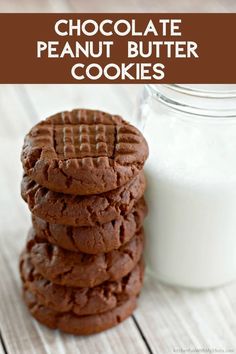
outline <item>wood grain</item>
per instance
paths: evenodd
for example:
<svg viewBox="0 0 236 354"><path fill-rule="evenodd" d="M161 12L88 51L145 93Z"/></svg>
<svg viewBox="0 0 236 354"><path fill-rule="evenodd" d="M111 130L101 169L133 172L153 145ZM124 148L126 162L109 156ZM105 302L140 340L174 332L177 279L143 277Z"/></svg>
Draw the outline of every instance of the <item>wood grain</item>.
<svg viewBox="0 0 236 354"><path fill-rule="evenodd" d="M62 354L80 353L84 354L141 353L154 353L169 354L181 349L186 352L203 349L221 352L236 352L236 282L218 289L205 291L194 291L173 288L160 284L147 273L143 291L139 302L139 306L134 315L118 327L98 335L86 337L76 337L49 330L34 321L23 304L21 297L20 281L18 271L18 257L23 246L30 221L28 209L21 199L19 189L22 172L19 155L24 135L36 121L52 113L80 106L100 109L120 114L132 121L141 87L136 85L2 85L0 88L0 183L1 187L0 200L0 264L1 274L0 329L7 354L29 354L33 353ZM18 1L1 0L0 11L4 12L114 12L159 12L231 12L236 11L236 2L228 0L211 1L185 0L150 0L142 1L134 0L119 2L112 0L107 1L49 0L24 0ZM2 345L0 343L0 354L6 354Z"/></svg>
<svg viewBox="0 0 236 354"><path fill-rule="evenodd" d="M234 0L207 0L203 1L195 0L144 0L129 0L125 1L109 0L59 0L55 1L51 0L20 0L22 1L14 0L1 0L0 7L0 12L79 12L77 13L86 12L165 12L174 12L178 13L185 12L232 12L236 11L236 4Z"/></svg>
<svg viewBox="0 0 236 354"><path fill-rule="evenodd" d="M150 346L155 353L171 353L175 349L189 349L187 353L196 348L218 349L222 352L229 350L236 351L236 316L235 299L231 302L227 294L236 294L236 284L234 283L224 287L212 290L202 291L194 291L183 289L178 289L163 285L159 283L149 276L146 279L143 295L140 301L139 309L136 313L137 320Z"/></svg>
<svg viewBox="0 0 236 354"><path fill-rule="evenodd" d="M99 108L123 114L131 119L141 87L137 85L92 85L88 86L80 85L10 85L1 85L0 90L0 145L1 178L0 238L1 300L0 305L1 331L8 353L70 353L75 351L79 353L153 353L170 354L176 349L191 350L205 348L221 350L229 350L236 351L236 282L218 289L205 291L194 291L172 288L161 284L150 276L146 275L145 285L139 302L139 306L134 315L135 321L131 318L116 328L98 335L86 338L69 336L48 330L34 321L28 313L21 299L18 269L18 256L24 244L26 235L30 222L29 213L26 206L20 198L19 187L22 171L19 155L24 135L35 122L56 110L69 109L79 105Z"/></svg>
<svg viewBox="0 0 236 354"><path fill-rule="evenodd" d="M139 0L119 1L111 0L113 1L107 0L98 1L94 0L90 1L83 0L79 1L75 0L67 0L74 12L142 12L171 12L175 13L184 12L232 12L236 9L236 5L233 1L227 0L204 0L206 1L193 0L189 1L189 0L145 0L146 1Z"/></svg>
<svg viewBox="0 0 236 354"><path fill-rule="evenodd" d="M3 339L8 353L16 354L33 353L70 353L74 352L83 353L125 353L129 352L140 353L148 353L146 346L134 322L132 317L116 328L103 333L85 338L65 335L55 331L51 331L36 323L29 314L21 298L21 287L18 270L18 258L23 247L30 222L29 213L26 206L20 197L19 187L22 171L19 156L24 134L36 120L40 119L40 107L44 106L45 112L50 110L49 103L46 108L44 100L39 100L42 88L36 87L36 93L28 94L30 87L8 86L2 85L0 89L0 112L1 116L0 143L0 158L2 170L1 179L1 189L0 248L1 290L0 313L0 327ZM42 89L46 93L43 97L50 97L52 103L52 96L59 100L65 95L66 85L56 91L54 87L48 86ZM36 97L37 106L32 104ZM77 95L75 95L74 106L77 100ZM68 89L68 96L71 100L70 92ZM81 93L81 87L77 87Z"/></svg>

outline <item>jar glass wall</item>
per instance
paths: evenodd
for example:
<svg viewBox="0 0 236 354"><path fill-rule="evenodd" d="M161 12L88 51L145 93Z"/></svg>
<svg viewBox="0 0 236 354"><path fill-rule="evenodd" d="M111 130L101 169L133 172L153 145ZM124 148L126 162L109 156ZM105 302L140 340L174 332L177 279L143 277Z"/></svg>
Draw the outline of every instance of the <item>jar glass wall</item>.
<svg viewBox="0 0 236 354"><path fill-rule="evenodd" d="M235 85L147 85L144 90L138 114L139 123L148 142L150 151L150 156L146 166L146 174L148 181L147 199L149 207L149 214L146 221L147 249L146 259L150 270L160 280L177 285L200 288L217 286L236 278L236 89Z"/></svg>

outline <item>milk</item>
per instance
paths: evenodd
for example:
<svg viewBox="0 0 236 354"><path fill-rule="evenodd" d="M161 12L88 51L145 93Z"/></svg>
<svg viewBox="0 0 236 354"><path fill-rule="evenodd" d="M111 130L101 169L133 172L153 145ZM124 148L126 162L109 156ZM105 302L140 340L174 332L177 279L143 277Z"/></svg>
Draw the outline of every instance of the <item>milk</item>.
<svg viewBox="0 0 236 354"><path fill-rule="evenodd" d="M155 102L151 105L149 101L149 110L143 131L149 145L150 156L146 165L146 174L148 182L147 197L149 212L145 225L146 235L146 258L148 266L153 275L164 282L184 286L200 288L217 286L236 279L236 119L229 118L223 119L192 116L166 108L163 104Z"/></svg>

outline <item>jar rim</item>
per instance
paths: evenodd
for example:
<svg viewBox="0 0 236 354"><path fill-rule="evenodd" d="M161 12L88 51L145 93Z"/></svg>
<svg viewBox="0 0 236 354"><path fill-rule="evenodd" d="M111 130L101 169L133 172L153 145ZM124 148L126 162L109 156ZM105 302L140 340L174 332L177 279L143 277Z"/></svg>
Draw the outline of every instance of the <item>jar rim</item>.
<svg viewBox="0 0 236 354"><path fill-rule="evenodd" d="M215 89L210 88L209 90L209 85L206 84L203 85L199 84L194 84L190 85L186 84L163 84L163 86L165 86L173 90L184 93L184 94L202 97L211 98L228 98L235 97L236 99L236 86L235 84L231 84L227 85L222 84L216 85L218 84L212 84L210 85L211 87L215 87ZM156 84L151 84L149 85L154 91L156 86L160 86ZM233 89L229 89L229 85L233 87ZM224 85L225 89L221 89ZM220 89L216 89L217 86Z"/></svg>
<svg viewBox="0 0 236 354"><path fill-rule="evenodd" d="M195 84L197 85L177 84L150 84L146 85L148 93L162 103L171 108L185 113L200 116L227 118L227 117L236 118L236 85L203 85Z"/></svg>

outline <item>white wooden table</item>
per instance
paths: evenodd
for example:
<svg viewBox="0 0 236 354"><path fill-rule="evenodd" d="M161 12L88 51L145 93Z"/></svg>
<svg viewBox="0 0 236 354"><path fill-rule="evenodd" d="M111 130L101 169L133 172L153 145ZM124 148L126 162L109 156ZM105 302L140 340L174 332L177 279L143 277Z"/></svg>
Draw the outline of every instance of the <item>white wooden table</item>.
<svg viewBox="0 0 236 354"><path fill-rule="evenodd" d="M20 162L20 151L24 135L36 121L58 110L69 109L78 106L96 108L118 113L132 120L132 112L136 103L136 98L142 86L135 85L26 85L0 85L0 163L1 167L0 184L0 206L0 265L1 273L0 280L1 284L0 303L0 327L3 345L2 351L12 354L45 353L49 354L92 353L141 353L172 353L176 349L198 349L203 348L229 350L236 350L236 283L211 291L198 292L171 288L160 284L147 275L138 308L132 317L119 326L104 333L88 337L77 337L61 334L56 331L51 331L38 324L31 318L21 299L20 281L18 271L18 256L25 242L26 234L30 224L30 217L27 207L20 197L20 182L22 174L22 168Z"/></svg>
<svg viewBox="0 0 236 354"><path fill-rule="evenodd" d="M27 230L30 224L30 215L27 207L20 197L20 183L22 172L20 161L20 151L24 135L35 122L57 111L77 107L91 107L118 113L131 120L141 86L128 85L0 85L0 238L0 329L1 333L0 354L39 354L43 353L52 354L100 354L139 354L154 353L167 354L177 352L210 352L231 353L236 352L236 283L210 291L193 291L168 287L161 284L147 275L138 308L133 316L117 327L97 335L86 337L76 337L49 330L34 321L21 300L21 287L18 270L18 256L25 242ZM129 12L161 12L212 11L219 12L236 11L236 2L232 0L213 1L187 0L158 0L103 1L51 0L14 0L0 0L0 11L4 12L97 12Z"/></svg>
<svg viewBox="0 0 236 354"><path fill-rule="evenodd" d="M0 0L0 12L79 12L147 12L236 12L236 0Z"/></svg>

